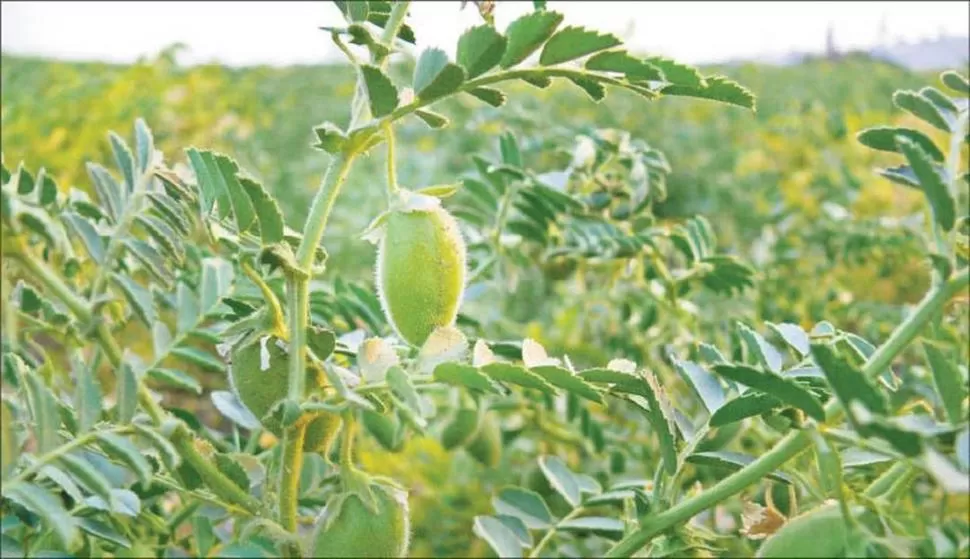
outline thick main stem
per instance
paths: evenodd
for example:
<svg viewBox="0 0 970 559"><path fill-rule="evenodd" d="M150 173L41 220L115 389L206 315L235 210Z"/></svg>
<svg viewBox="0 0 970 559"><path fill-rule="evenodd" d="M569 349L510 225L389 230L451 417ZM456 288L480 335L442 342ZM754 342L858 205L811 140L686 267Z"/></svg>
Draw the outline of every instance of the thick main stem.
<svg viewBox="0 0 970 559"><path fill-rule="evenodd" d="M302 422L286 430L283 439L283 451L282 462L279 474L280 500L280 523L286 530L295 533L297 528L297 511L299 482L303 459L303 448L306 434L307 422Z"/></svg>
<svg viewBox="0 0 970 559"><path fill-rule="evenodd" d="M756 482L800 453L810 445L810 438L802 431L793 431L787 435L768 452L747 466L729 476L705 491L647 519L637 531L623 539L607 553L606 557L628 557L643 547L653 538L672 527L687 521L699 513L730 497ZM889 339L881 345L865 364L862 371L867 378L873 378L879 374L914 340L921 330L958 291L970 287L970 272L964 269L932 291L922 300L914 312L894 330ZM833 398L826 407L827 422L839 421L843 412L837 400Z"/></svg>
<svg viewBox="0 0 970 559"><path fill-rule="evenodd" d="M306 333L309 317L309 274L313 266L315 253L322 240L327 223L338 195L357 153L349 149L335 154L328 167L321 185L314 198L304 226L303 235L296 254L298 265L302 270L308 272L307 276L292 275L288 279L287 306L289 327L290 353L288 383L288 398L302 403L305 392L306 362ZM285 435L282 442L284 460L281 475L289 475L280 487L279 503L281 523L288 529L295 531L298 485L302 464L302 448L305 431L303 426L300 436ZM410 2L396 2L393 7L381 38L383 44L390 45L403 24ZM354 128L363 116L366 106L363 100L364 91L358 86L352 103L353 113L348 129ZM381 67L385 65L387 59L381 58L373 61Z"/></svg>
<svg viewBox="0 0 970 559"><path fill-rule="evenodd" d="M309 310L308 285L306 281L292 276L287 279L287 301L290 324L288 335L289 345L290 372L288 378L288 398L293 401L300 402L304 399L306 378L306 357L305 352L306 332Z"/></svg>

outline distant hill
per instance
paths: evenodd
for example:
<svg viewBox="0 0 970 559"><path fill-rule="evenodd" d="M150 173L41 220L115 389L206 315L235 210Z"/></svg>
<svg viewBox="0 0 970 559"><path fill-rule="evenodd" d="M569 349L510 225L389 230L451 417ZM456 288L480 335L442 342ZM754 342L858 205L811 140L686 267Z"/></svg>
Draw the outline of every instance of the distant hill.
<svg viewBox="0 0 970 559"><path fill-rule="evenodd" d="M887 46L878 46L867 49L858 49L846 52L834 52L831 56L838 57L863 55L915 71L939 70L949 68L960 68L967 69L970 64L970 36L941 36L914 42L900 41ZM781 66L787 66L799 64L807 60L826 56L826 53L788 52L760 55L742 59L733 59L722 64L729 65L736 65L752 62Z"/></svg>
<svg viewBox="0 0 970 559"><path fill-rule="evenodd" d="M870 54L874 57L886 60L914 70L926 70L948 68L966 68L970 63L970 37L943 37L910 43L899 42L888 47L878 47L871 50Z"/></svg>

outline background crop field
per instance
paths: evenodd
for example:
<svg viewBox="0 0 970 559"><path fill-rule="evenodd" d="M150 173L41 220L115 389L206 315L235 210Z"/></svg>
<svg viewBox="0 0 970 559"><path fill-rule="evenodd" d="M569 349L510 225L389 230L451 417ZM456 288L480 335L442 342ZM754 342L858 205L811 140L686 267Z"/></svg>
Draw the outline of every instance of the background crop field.
<svg viewBox="0 0 970 559"><path fill-rule="evenodd" d="M872 172L892 159L857 143L855 132L877 124L914 125L915 120L891 107L895 89L917 89L935 81L938 72L916 73L858 55L835 60L819 59L788 67L748 65L702 69L703 74L722 73L751 89L757 97L757 113L697 100L667 99L651 104L619 91L594 106L576 87L558 83L542 91L520 82L509 88L509 104L499 112L467 96L442 103L439 109L453 124L440 133L413 119L398 130L398 173L404 186L447 183L475 172L472 153L497 158L499 135L513 128L528 167L538 172L560 168L568 158L562 139L599 128L621 128L665 153L673 171L667 179L668 199L657 208L658 217L673 224L700 213L713 224L720 251L737 256L756 270L754 286L732 295L701 293L693 301L705 311L694 316L693 330L699 339L719 340L735 321L794 322L808 329L821 318L873 340L885 339L908 305L917 301L929 286L929 272L916 239L885 225L887 218L912 214L923 202L918 192L897 187ZM299 230L329 157L311 148L311 125L328 120L344 125L355 82L349 66L252 67L235 69L217 66L177 67L171 50L136 65L61 62L12 56L2 57L2 112L0 134L6 167L46 168L62 188L92 189L84 164L112 158L105 131L129 131L134 118L144 117L168 161L186 161L182 147L212 148L233 155L243 167L258 177L279 200L290 226ZM472 517L490 512L492 485L518 475L515 463L491 473L462 455L447 454L433 438L416 438L398 455L368 447L363 466L411 486L416 555L487 555L487 546L468 532ZM619 310L609 308L608 301L582 301L580 287L572 283L547 284L524 279L518 283L520 302L499 310L472 301L465 314L486 325L491 339L533 337L554 354L568 353L581 366L599 365L615 355L635 357L649 330L638 341L612 335ZM331 276L373 287L374 248L359 237L382 201L384 149L376 149L355 168L334 213L326 243ZM205 410L209 399L175 391L166 397L183 408ZM197 371L207 389L224 389L225 378ZM408 75L412 67L402 63L389 69L392 76Z"/></svg>

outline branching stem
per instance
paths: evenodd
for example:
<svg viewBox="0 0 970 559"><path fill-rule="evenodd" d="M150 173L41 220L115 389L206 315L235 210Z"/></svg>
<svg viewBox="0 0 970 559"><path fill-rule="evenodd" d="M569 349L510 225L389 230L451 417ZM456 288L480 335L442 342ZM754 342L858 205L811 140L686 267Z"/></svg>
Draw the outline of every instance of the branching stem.
<svg viewBox="0 0 970 559"><path fill-rule="evenodd" d="M750 464L727 477L705 491L647 519L637 531L623 539L607 552L606 557L629 557L649 543L654 537L675 526L688 521L697 514L730 497L762 479L766 475L790 460L810 446L811 441L806 432L799 430L788 434L770 450ZM970 287L970 271L964 269L928 293L916 308L894 331L867 361L862 371L866 377L873 378L882 372L918 335L922 330L955 294ZM826 407L827 423L837 422L844 414L837 400L832 399Z"/></svg>

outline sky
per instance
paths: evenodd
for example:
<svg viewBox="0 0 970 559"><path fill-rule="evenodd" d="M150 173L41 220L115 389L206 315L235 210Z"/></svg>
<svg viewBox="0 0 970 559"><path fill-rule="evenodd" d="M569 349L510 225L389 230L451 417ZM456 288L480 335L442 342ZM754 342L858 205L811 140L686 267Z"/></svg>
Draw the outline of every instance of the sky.
<svg viewBox="0 0 970 559"><path fill-rule="evenodd" d="M153 55L172 43L183 42L189 47L178 59L185 64L216 62L230 65L269 64L276 65L318 63L341 57L319 26L343 24L338 9L330 2L18 2L5 1L0 4L0 48L7 53L30 54L63 59L126 62ZM836 45L840 50L877 45L883 21L890 40L913 41L943 35L970 36L970 1L933 2L924 0L911 2L663 2L549 1L546 7L564 13L566 24L578 24L620 35L635 52L667 55L692 64L790 52L822 52L828 25L833 25ZM460 10L460 2L413 1L409 21L417 32L419 48L434 46L445 49L451 55L462 31L481 22L472 3ZM533 9L530 1L498 1L495 14L500 31L513 19Z"/></svg>

